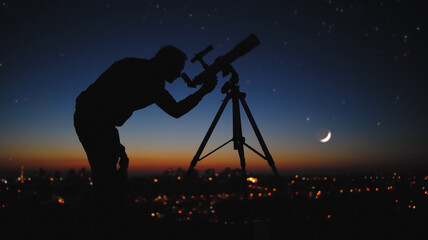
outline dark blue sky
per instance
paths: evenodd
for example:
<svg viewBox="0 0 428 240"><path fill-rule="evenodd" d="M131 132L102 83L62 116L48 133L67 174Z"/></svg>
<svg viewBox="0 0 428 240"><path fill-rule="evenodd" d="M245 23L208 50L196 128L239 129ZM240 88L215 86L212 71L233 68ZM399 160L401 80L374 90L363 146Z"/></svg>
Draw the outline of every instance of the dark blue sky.
<svg viewBox="0 0 428 240"><path fill-rule="evenodd" d="M86 165L84 153L74 132L72 120L75 98L115 61L127 57L152 58L160 47L171 44L186 52L189 58L211 44L215 49L205 57L209 64L218 56L226 53L251 33L255 33L262 44L233 64L240 75L241 90L247 93L247 101L277 164L283 170L292 169L369 166L415 165L428 162L428 151L425 146L428 120L426 45L428 27L422 1L308 1L43 1L13 1L3 0L0 4L0 154L0 166L15 167L22 164L37 167L59 166L58 161L67 159L62 166ZM220 88L224 81L220 76L218 89L208 96L189 114L178 120L174 120L153 106L138 112L120 129L122 142L128 147L128 153L142 169L151 156L162 155L171 166L187 167L187 160L173 162L175 158L191 159L223 99ZM231 138L231 119L229 110L218 126L210 144L215 147ZM179 81L166 87L178 101L194 91ZM188 61L184 71L194 77L202 70L201 66ZM316 133L324 129L332 132L332 139L326 143L320 143ZM246 122L244 132L250 144L257 144Z"/></svg>

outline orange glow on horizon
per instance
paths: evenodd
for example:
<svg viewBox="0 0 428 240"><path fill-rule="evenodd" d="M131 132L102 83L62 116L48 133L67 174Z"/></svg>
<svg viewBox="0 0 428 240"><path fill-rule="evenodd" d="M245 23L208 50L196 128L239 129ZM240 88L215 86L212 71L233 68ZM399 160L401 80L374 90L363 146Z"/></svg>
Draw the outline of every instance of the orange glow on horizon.
<svg viewBox="0 0 428 240"><path fill-rule="evenodd" d="M59 148L49 152L42 149L32 149L35 151L22 151L10 155L14 157L5 156L5 153L0 154L1 166L4 169L19 169L22 164L28 169L35 169L42 168L50 170L66 170L71 168L76 169L85 168L90 169L84 150L77 145L78 149L72 148ZM151 149L149 153L143 152L131 148L127 150L130 159L129 172L162 172L168 169L176 169L178 168L187 169L189 166L195 153L193 149L189 150L182 149L178 152L171 148L164 152L160 149ZM305 152L287 152L281 151L271 151L276 166L279 171L287 171L313 170L356 166L356 159L345 160L347 156L337 156L335 157L326 155L320 156ZM237 152L228 147L228 149L216 152L201 161L197 162L196 170L201 171L211 168L221 171L228 167L233 169L240 168L240 160ZM253 172L260 171L267 172L272 172L267 162L246 148L245 153L247 171Z"/></svg>

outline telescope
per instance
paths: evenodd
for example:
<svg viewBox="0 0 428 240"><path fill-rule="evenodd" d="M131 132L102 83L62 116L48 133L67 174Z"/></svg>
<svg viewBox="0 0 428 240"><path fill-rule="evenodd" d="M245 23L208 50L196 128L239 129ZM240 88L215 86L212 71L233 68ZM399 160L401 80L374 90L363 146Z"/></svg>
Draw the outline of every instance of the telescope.
<svg viewBox="0 0 428 240"><path fill-rule="evenodd" d="M277 179L280 180L280 176L270 153L246 101L246 94L240 91L238 74L230 64L238 58L246 54L260 44L259 40L254 34L250 34L248 37L239 43L230 51L226 54L215 59L214 63L210 65L206 64L202 57L214 49L211 45L195 55L191 60L192 63L198 61L202 64L204 71L197 75L193 80L183 73L182 77L186 82L189 87L194 87L208 81L212 80L218 72L222 72L224 76L231 74L230 80L226 81L222 88L222 93L226 94L224 99L197 151L192 160L182 182L183 186L189 179L198 162L204 159L228 144L233 141L233 148L238 151L239 159L240 159L242 184L246 189L248 185L246 169L246 163L244 151L245 146L262 158L267 161ZM229 102L232 102L232 109L233 137L228 141L203 156L201 156L220 118ZM241 109L244 110L258 140L263 153L260 152L245 142L245 138L242 131L241 113ZM171 210L178 197L178 193L172 200L169 209ZM244 196L248 196L247 188L244 192Z"/></svg>
<svg viewBox="0 0 428 240"><path fill-rule="evenodd" d="M203 58L205 55L214 49L212 45L210 45L200 52L195 54L195 55L191 60L192 63L199 61L202 65L205 70L193 78L193 80L184 73L182 73L181 77L186 83L188 87L194 88L198 85L203 84L206 79L210 79L213 75L215 76L218 72L222 72L223 78L231 73L236 73L233 68L230 64L240 57L251 51L253 49L260 44L259 40L255 34L251 34L239 43L230 51L224 55L216 58L213 64L210 65L206 64Z"/></svg>

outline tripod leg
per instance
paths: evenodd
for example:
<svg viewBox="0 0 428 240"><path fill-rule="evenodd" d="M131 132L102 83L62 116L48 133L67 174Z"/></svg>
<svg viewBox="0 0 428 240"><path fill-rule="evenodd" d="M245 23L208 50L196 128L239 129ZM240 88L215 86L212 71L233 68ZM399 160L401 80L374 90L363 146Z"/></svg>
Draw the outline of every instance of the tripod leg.
<svg viewBox="0 0 428 240"><path fill-rule="evenodd" d="M242 179L244 191L245 195L248 196L247 193L248 189L247 188L247 182L246 165L245 161L244 150L243 145L239 145L237 150L240 158L241 168Z"/></svg>
<svg viewBox="0 0 428 240"><path fill-rule="evenodd" d="M235 92L232 98L233 112L233 133L234 149L237 150L240 158L240 162L242 174L242 180L245 193L246 196L247 194L247 188L246 181L247 177L246 170L246 165L244 151L244 144L245 140L242 134L242 127L240 113L239 101L238 92Z"/></svg>
<svg viewBox="0 0 428 240"><path fill-rule="evenodd" d="M197 163L200 159L200 157L208 141L224 110L230 98L228 94L223 101L223 102L218 111L205 136L199 148L193 158L184 179L184 182L186 182L188 177L195 167Z"/></svg>
<svg viewBox="0 0 428 240"><path fill-rule="evenodd" d="M273 159L265 143L261 134L253 117L247 104L245 100L245 96L243 94L240 98L240 100L245 111L254 131L262 149L265 155L267 161L273 172L276 177L279 177L279 174L277 170Z"/></svg>
<svg viewBox="0 0 428 240"><path fill-rule="evenodd" d="M181 184L179 188L175 190L177 191L173 195L172 200L169 205L168 203L166 214L167 213L169 217L169 214L171 214L172 207L177 199L179 194L183 189L188 181L189 178L197 163L200 159L200 157L208 141L224 110L230 98L229 94L225 98L208 130L199 148L194 156Z"/></svg>

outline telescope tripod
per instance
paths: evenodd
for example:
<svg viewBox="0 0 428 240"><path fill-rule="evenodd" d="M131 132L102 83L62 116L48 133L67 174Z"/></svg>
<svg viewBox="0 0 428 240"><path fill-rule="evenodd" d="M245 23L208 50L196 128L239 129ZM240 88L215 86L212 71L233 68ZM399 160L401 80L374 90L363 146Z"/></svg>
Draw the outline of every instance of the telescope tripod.
<svg viewBox="0 0 428 240"><path fill-rule="evenodd" d="M267 161L272 170L275 177L279 178L279 174L277 170L273 159L264 141L255 121L245 100L246 94L239 90L237 75L235 81L229 80L222 89L222 93L227 92L222 104L221 105L202 142L199 148L193 158L184 178L184 183L186 182L199 161L205 158L229 143L233 141L234 150L237 150L239 155L242 174L242 180L246 189L247 174L246 171L246 164L244 152L244 146L248 148L262 158ZM202 157L201 155L226 106L230 100L232 100L233 118L233 138ZM245 139L242 134L242 130L240 108L240 103L241 103L263 151L264 155L259 152L245 142Z"/></svg>

